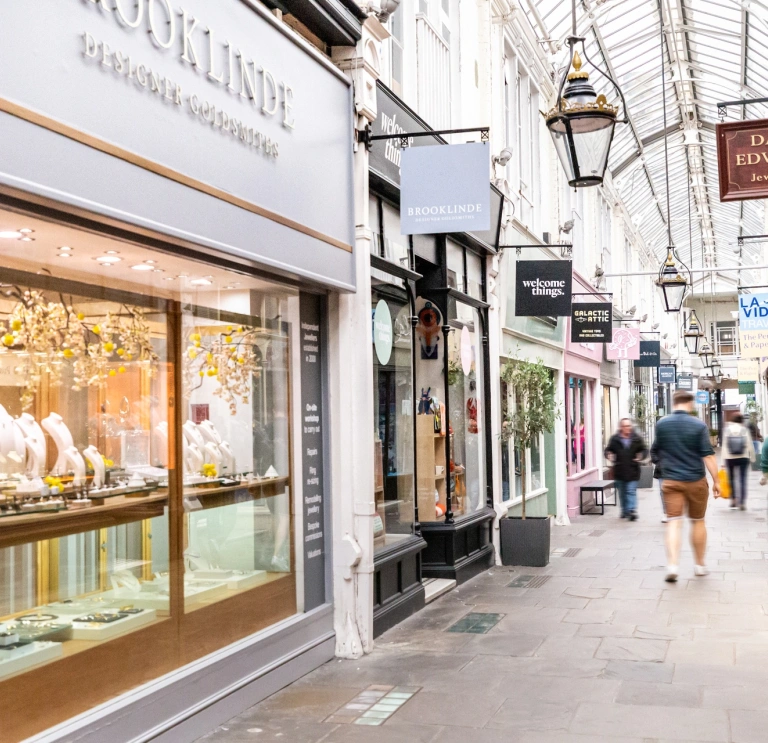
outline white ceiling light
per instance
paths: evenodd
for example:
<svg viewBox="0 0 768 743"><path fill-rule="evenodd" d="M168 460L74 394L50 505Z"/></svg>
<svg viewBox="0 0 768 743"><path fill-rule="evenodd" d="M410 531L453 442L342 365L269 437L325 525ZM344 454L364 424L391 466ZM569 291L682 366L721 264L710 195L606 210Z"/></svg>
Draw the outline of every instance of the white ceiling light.
<svg viewBox="0 0 768 743"><path fill-rule="evenodd" d="M30 234L34 232L32 229L28 228L23 228L19 229L19 232L23 234Z"/></svg>
<svg viewBox="0 0 768 743"><path fill-rule="evenodd" d="M156 263L156 261L154 260L145 260L144 263L149 264L151 265Z"/></svg>
<svg viewBox="0 0 768 743"><path fill-rule="evenodd" d="M66 252L63 252L58 254L58 257L63 258L70 258L71 256L71 254Z"/></svg>
<svg viewBox="0 0 768 743"><path fill-rule="evenodd" d="M151 265L143 264L137 264L130 267L134 270L141 271L151 271L153 270Z"/></svg>
<svg viewBox="0 0 768 743"><path fill-rule="evenodd" d="M20 239L24 234L19 231L0 231L0 239Z"/></svg>
<svg viewBox="0 0 768 743"><path fill-rule="evenodd" d="M68 246L64 245L66 246L59 246L57 249L60 251L68 251L72 250L72 248Z"/></svg>
<svg viewBox="0 0 768 743"><path fill-rule="evenodd" d="M122 259L116 256L99 256L93 260L95 260L100 263L106 265L113 264L121 261Z"/></svg>
<svg viewBox="0 0 768 743"><path fill-rule="evenodd" d="M189 281L191 285L200 286L205 286L212 285L213 282L209 279L205 278L200 278Z"/></svg>
<svg viewBox="0 0 768 743"><path fill-rule="evenodd" d="M105 251L105 254L110 255L115 255L119 254L119 251L113 250L109 250Z"/></svg>

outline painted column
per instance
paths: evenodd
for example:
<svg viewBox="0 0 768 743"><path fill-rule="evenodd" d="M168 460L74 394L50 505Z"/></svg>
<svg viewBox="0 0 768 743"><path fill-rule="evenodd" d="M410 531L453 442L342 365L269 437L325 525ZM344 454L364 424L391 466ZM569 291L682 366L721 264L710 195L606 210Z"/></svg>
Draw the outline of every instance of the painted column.
<svg viewBox="0 0 768 743"><path fill-rule="evenodd" d="M332 490L334 618L337 656L345 658L357 658L373 649L373 521L376 514L373 489L374 479L374 419L372 373L370 251L372 236L369 224L368 152L364 145L357 144L354 157L357 293L332 295L329 299L330 351L330 382ZM380 67L380 42L389 35L379 21L371 15L364 24L362 38L356 48L341 47L334 50L334 62L354 80L355 129L362 130L376 119L376 83Z"/></svg>

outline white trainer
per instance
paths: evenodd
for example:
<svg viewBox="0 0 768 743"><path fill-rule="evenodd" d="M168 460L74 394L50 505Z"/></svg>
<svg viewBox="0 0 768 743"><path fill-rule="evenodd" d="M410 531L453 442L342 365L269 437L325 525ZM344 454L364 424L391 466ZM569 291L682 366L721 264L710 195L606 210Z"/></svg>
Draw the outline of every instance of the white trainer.
<svg viewBox="0 0 768 743"><path fill-rule="evenodd" d="M709 574L709 571L706 566L702 565L695 565L695 569L694 567L696 577L697 576L705 576Z"/></svg>
<svg viewBox="0 0 768 743"><path fill-rule="evenodd" d="M666 582L676 582L678 577L678 567L670 565L667 569Z"/></svg>

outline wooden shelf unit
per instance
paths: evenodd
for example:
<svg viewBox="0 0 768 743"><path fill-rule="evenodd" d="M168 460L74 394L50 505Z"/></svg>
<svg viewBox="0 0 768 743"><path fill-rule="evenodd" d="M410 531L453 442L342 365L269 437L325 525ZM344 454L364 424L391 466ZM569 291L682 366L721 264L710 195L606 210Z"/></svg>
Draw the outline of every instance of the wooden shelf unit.
<svg viewBox="0 0 768 743"><path fill-rule="evenodd" d="M440 503L445 511L447 503L446 497L447 491L446 448L447 437L442 434L434 434L434 416L430 414L417 415L417 491L419 522L438 521L444 517L437 514L436 503ZM443 473L439 475L435 473L438 466L443 466ZM438 494L437 502L435 498L435 490Z"/></svg>

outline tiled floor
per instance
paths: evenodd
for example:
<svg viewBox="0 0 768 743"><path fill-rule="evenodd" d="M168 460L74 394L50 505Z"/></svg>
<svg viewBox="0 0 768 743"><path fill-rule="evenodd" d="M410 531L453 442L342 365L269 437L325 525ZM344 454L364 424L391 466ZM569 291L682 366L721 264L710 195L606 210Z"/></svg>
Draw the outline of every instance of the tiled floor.
<svg viewBox="0 0 768 743"><path fill-rule="evenodd" d="M705 741L735 743L768 743L768 538L765 491L752 474L749 511L730 511L727 501L710 501L709 577L694 578L691 552L686 546L677 585L664 583L663 529L657 491L640 491L639 522L619 521L617 509L607 508L605 516L580 517L569 528L553 528L553 558L547 568L495 568L454 590L380 638L373 654L356 661L333 661L207 735L206 743L277 741L285 743L653 743ZM355 711L364 714L377 703L381 725L355 724ZM400 705L379 699L398 688L411 695ZM469 613L496 615L476 625ZM469 631L455 631L456 623L463 620ZM548 575L546 582L530 579Z"/></svg>

